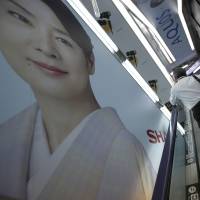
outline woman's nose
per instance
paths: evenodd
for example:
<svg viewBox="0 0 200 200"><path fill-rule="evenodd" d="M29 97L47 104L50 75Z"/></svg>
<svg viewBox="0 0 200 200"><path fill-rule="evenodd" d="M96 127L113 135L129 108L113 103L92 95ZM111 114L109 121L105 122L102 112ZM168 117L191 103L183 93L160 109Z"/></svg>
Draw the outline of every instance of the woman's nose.
<svg viewBox="0 0 200 200"><path fill-rule="evenodd" d="M48 50L44 48L44 46L40 47L34 49L42 53L46 56L54 59L57 59L58 57L57 53L52 51L49 51L49 48Z"/></svg>
<svg viewBox="0 0 200 200"><path fill-rule="evenodd" d="M35 45L35 50L42 53L46 56L51 58L56 59L59 57L59 53L56 48L54 40L53 34L50 30L42 29L38 34L38 39Z"/></svg>

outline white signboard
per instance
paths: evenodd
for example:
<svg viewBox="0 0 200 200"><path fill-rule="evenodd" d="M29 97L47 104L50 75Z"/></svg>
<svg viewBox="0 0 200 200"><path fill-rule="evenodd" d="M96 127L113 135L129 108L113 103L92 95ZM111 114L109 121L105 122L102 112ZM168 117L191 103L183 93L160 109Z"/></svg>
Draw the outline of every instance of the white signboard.
<svg viewBox="0 0 200 200"><path fill-rule="evenodd" d="M175 57L177 61L178 62L182 60L184 58L188 58L193 55L193 53L191 49L186 36L179 17L178 15L177 6L173 0L144 0L146 1L134 0L135 3L141 11L147 18L156 28L161 36L164 40L170 50Z"/></svg>

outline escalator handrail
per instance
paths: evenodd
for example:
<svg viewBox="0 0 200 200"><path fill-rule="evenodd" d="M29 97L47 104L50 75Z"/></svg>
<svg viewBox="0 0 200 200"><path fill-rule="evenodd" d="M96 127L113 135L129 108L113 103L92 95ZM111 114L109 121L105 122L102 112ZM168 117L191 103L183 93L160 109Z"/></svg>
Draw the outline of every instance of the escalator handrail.
<svg viewBox="0 0 200 200"><path fill-rule="evenodd" d="M164 147L162 156L159 168L155 185L152 197L152 200L168 200L169 198L170 186L172 169L173 165L173 161L175 144L176 137L177 121L177 116L178 114L176 106L173 106L172 111L171 117L168 129Z"/></svg>

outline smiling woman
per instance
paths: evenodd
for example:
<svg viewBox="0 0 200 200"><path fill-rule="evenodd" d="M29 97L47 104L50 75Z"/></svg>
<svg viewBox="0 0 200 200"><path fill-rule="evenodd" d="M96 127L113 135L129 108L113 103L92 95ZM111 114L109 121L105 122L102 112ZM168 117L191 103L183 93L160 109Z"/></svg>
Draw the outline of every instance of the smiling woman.
<svg viewBox="0 0 200 200"><path fill-rule="evenodd" d="M4 27L1 32L0 39L0 43L2 51L9 63L13 68L24 80L28 82L37 94L41 92L47 93L50 95L56 95L64 97L72 96L76 92L83 92L80 90L89 89L89 74L93 73L93 59L91 44L89 39L87 39L88 42L86 46L82 40L83 38L85 42L86 35L77 41L77 33L70 34L70 28L66 29L66 24L70 21L76 26L77 23L73 17L73 20L67 20L63 25L53 12L48 12L49 8L40 0L37 4L30 1L27 5L23 7L19 4L13 1L7 1L3 0L1 8L1 17L0 26ZM69 14L65 14L63 17L70 18ZM54 9L59 9L58 4ZM49 3L53 8L52 1ZM41 9L37 8L40 3ZM22 3L27 1L17 1ZM80 32L80 28L76 30ZM79 84L76 83L78 79Z"/></svg>
<svg viewBox="0 0 200 200"><path fill-rule="evenodd" d="M150 200L154 183L154 171L141 143L130 133L125 128L114 109L110 108L100 108L91 88L89 76L94 73L94 56L92 50L92 45L89 37L72 13L61 1L45 0L0 0L0 45L1 51L7 61L16 73L30 85L36 98L37 102L12 118L0 126L0 199L41 200L69 199L74 200L107 200L118 199L129 200L133 199L142 200Z"/></svg>

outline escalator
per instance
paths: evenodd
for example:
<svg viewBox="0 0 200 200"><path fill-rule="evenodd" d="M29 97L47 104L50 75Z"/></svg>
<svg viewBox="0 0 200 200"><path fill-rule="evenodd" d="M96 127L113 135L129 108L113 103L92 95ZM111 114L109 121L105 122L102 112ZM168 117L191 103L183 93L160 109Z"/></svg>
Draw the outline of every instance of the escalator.
<svg viewBox="0 0 200 200"><path fill-rule="evenodd" d="M184 200L200 200L199 191L199 158L198 160L199 152L199 136L197 135L199 131L194 120L193 119L190 112L186 112L186 124L185 128L187 133L183 136L176 131L176 127L178 112L175 106L172 111L172 114L165 144L161 161L156 182L152 198L152 200L173 200L177 199Z"/></svg>

